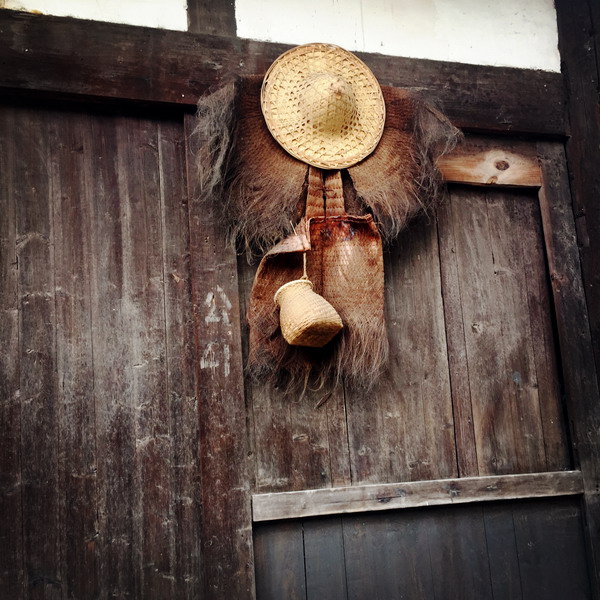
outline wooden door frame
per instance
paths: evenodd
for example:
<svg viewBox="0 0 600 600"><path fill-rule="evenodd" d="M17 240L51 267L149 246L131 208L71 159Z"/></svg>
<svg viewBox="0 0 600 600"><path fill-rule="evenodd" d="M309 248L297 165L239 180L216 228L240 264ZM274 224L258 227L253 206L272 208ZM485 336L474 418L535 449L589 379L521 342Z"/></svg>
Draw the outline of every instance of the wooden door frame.
<svg viewBox="0 0 600 600"><path fill-rule="evenodd" d="M600 126L596 121L591 129L583 105L597 98L593 83L598 77L595 39L591 32L600 12L586 0L578 0L576 12L570 2L557 0L560 38L568 79L556 73L449 63L358 53L384 85L418 88L440 99L452 121L466 131L536 137L546 180L544 227L553 243L548 252L576 458L582 473L591 553L591 569L597 579L600 573L600 411L598 388L598 330L600 322L600 286L594 284L600 255L598 242L586 239L600 227L600 210L597 206L598 174L579 169L589 151L594 159L600 147ZM236 75L264 72L274 58L289 48L285 45L232 38L231 15L224 12L223 23L211 30L225 35L171 31L34 15L0 9L0 88L5 96L28 97L40 102L49 97L66 101L179 107L188 124L199 95ZM204 566L206 591L210 598L251 597L254 593L251 531L249 462L245 419L239 318L227 326L204 327L206 312L216 302L231 301L238 286L235 251L225 248L218 224L192 202L190 206L191 241L196 344L199 355L212 340L231 337L233 382L224 387L198 368L198 394L201 399L202 435L199 449L204 483L218 479L217 497L210 489L203 490ZM593 57L577 34L583 27L595 45ZM566 142L571 191L562 151L548 141ZM577 241L582 248L584 289L582 285ZM226 444L212 445L210 437L225 435ZM595 78L578 77L582 63Z"/></svg>

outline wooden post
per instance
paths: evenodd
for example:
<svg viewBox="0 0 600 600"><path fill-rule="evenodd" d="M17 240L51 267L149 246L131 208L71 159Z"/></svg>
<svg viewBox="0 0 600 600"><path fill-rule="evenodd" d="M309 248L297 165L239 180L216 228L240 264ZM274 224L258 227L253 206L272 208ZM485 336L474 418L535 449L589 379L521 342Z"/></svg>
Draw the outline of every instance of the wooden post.
<svg viewBox="0 0 600 600"><path fill-rule="evenodd" d="M190 229L191 279L196 348L197 394L199 406L200 434L199 452L201 465L202 507L202 537L205 591L210 599L254 598L254 576L250 490L252 482L249 466L249 447L246 419L237 264L235 249L226 245L226 233L218 223L215 206L200 203L194 195L195 184L193 151L188 143L188 174ZM186 140L190 138L194 118L186 117Z"/></svg>
<svg viewBox="0 0 600 600"><path fill-rule="evenodd" d="M567 409L572 429L572 440L577 462L583 476L585 512L587 521L587 535L591 559L591 572L593 576L593 589L597 590L600 579L600 398L595 371L588 317L582 280L564 151L561 144L541 143L538 146L542 169L543 186L540 190L540 204L555 310L566 392Z"/></svg>

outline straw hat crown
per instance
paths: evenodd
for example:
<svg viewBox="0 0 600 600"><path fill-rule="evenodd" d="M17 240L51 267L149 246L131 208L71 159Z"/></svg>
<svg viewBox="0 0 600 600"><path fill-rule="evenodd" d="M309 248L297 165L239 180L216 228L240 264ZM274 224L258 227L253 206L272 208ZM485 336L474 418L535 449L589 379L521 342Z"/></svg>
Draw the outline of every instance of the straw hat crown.
<svg viewBox="0 0 600 600"><path fill-rule="evenodd" d="M280 56L271 66L264 78L261 95L261 105L268 129L285 150L300 160L314 166L327 169L338 169L352 166L367 156L375 149L382 135L385 118L385 105L380 87L375 77L365 64L352 54L337 46L329 44L310 44L294 48Z"/></svg>

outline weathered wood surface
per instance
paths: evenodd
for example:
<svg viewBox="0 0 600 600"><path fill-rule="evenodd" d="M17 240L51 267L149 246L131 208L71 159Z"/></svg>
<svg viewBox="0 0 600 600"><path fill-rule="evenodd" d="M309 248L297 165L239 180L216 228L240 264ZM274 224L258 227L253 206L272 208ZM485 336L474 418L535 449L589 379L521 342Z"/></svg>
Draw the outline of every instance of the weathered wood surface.
<svg viewBox="0 0 600 600"><path fill-rule="evenodd" d="M564 352L569 353L569 376L573 397L570 406L576 421L573 426L575 442L586 484L586 510L589 521L589 539L595 558L596 587L600 590L600 499L598 495L600 487L600 420L597 389L600 385L600 235L600 175L596 166L600 163L600 120L598 114L598 83L600 79L598 31L600 27L600 6L591 0L576 0L572 2L557 0L556 7L562 67L567 84L568 96L567 109L571 134L566 143L566 157L568 161L568 184L564 179L567 173L561 172L562 181L555 180L553 161L564 160L563 154L554 154L546 164L546 172L552 193L548 200L549 207L556 203L555 195L567 197L571 194L583 281L583 289L578 282L573 294L569 288L569 278L576 269L576 257L571 250L568 255L568 264L573 265L567 270L561 265L569 243L573 244L571 216L566 213L567 205L562 209L568 217L569 229L553 226L554 235L558 235L561 242L555 257L557 299L564 318ZM589 338L587 331L588 325L583 318L573 318L575 310L583 310L581 291L584 292L589 318ZM594 360L596 384L592 382L592 356Z"/></svg>
<svg viewBox="0 0 600 600"><path fill-rule="evenodd" d="M303 522L303 534L307 596L325 598L329 600L341 600L347 598L347 588L346 583L347 575L344 558L344 541L340 517L339 521L334 519L328 522L317 519Z"/></svg>
<svg viewBox="0 0 600 600"><path fill-rule="evenodd" d="M327 597L319 586L312 587L308 565L312 565L321 548L307 542L307 532L318 528L329 533L332 538L343 537L342 552L331 553L323 566L334 578L345 574L345 582L332 597L349 599L372 598L427 600L434 597L452 600L514 600L521 597L530 600L590 600L593 596L586 565L582 510L578 498L553 498L466 506L438 507L364 515L349 515L288 522L261 523L256 525L255 540L262 553L257 558L257 585L264 599L300 597L315 600ZM294 550L294 577L283 578L292 546ZM306 579L296 571L303 552ZM300 536L304 527L304 547Z"/></svg>
<svg viewBox="0 0 600 600"><path fill-rule="evenodd" d="M307 390L306 394L287 394L282 390L259 384L249 379L246 384L247 409L251 425L252 446L254 451L255 491L266 492L349 485L351 481L344 392L342 388L333 389L329 386L317 391ZM246 314L256 265L250 265L244 255L238 258L239 290L242 315Z"/></svg>
<svg viewBox="0 0 600 600"><path fill-rule="evenodd" d="M82 97L172 103L193 107L200 94L234 75L264 73L273 60L290 46L235 38L204 35L26 14L0 10L0 86L6 90L39 91ZM522 132L556 135L565 134L564 93L561 75L555 73L391 57L375 54L357 53L373 71L381 84L415 88L434 96L443 102L446 112L458 127L487 131Z"/></svg>
<svg viewBox="0 0 600 600"><path fill-rule="evenodd" d="M257 493L453 477L565 470L571 466L562 406L559 368L540 215L535 195L513 190L490 190L474 187L453 187L448 202L439 210L437 222L427 218L415 221L386 254L386 316L391 347L389 371L378 388L366 395L350 389L325 390L296 399L255 384L248 386L248 403L252 424ZM252 282L253 270L241 257L239 269L244 306Z"/></svg>
<svg viewBox="0 0 600 600"><path fill-rule="evenodd" d="M188 31L195 33L235 37L236 33L235 4L234 0L188 0L187 4L188 22Z"/></svg>
<svg viewBox="0 0 600 600"><path fill-rule="evenodd" d="M448 202L439 213L438 225L441 245L444 305L448 314L446 320L455 414L459 418L457 448L462 475L538 472L569 468L570 462L567 449L562 411L555 343L552 332L552 320L539 211L534 198L521 193L496 190L483 191L476 188L452 188Z"/></svg>
<svg viewBox="0 0 600 600"><path fill-rule="evenodd" d="M98 578L96 424L94 398L94 377L90 376L93 363L91 308L91 282L89 264L91 253L91 221L90 185L93 178L90 161L91 147L91 118L82 113L78 114L54 115L55 127L52 147L47 149L46 160L53 165L51 184L53 191L56 327L57 337L56 344L58 385L63 401L58 401L61 467L61 497L60 516L64 531L61 541L61 554L69 568L62 573L62 587L74 597L96 596L101 588Z"/></svg>
<svg viewBox="0 0 600 600"><path fill-rule="evenodd" d="M13 177L16 212L18 273L21 434L21 462L24 565L30 596L34 598L61 598L59 478L59 393L56 372L56 341L55 282L53 240L53 181L56 177L56 163L51 155L55 130L50 117L29 112L20 121L16 169Z"/></svg>
<svg viewBox="0 0 600 600"><path fill-rule="evenodd" d="M358 512L365 512L450 504L455 504L534 497L574 495L583 493L583 483L580 471L565 471L533 474L473 477L387 484L355 486L333 489L322 489L253 495L253 520L256 522Z"/></svg>
<svg viewBox="0 0 600 600"><path fill-rule="evenodd" d="M352 479L353 484L447 478L456 475L456 455L440 277L439 254L435 226L425 218L414 223L385 254L386 290L386 321L390 345L390 363L381 385L367 394L351 389L345 390Z"/></svg>
<svg viewBox="0 0 600 600"><path fill-rule="evenodd" d="M0 556L5 566L2 592L26 588L35 593L93 595L103 581L111 581L111 593L155 593L168 597L197 597L203 590L212 597L253 594L250 493L419 480L521 470L558 470L570 467L558 401L559 387L539 217L533 198L516 193L454 189L444 220L418 220L386 255L388 317L394 367L378 391L366 396L344 389L322 390L297 399L253 384L243 389L241 319L253 272L223 245L223 232L196 202L188 215L187 189L193 180L193 159L184 148L181 123L155 116L12 107L2 113L2 203L8 218L2 222L2 334L16 353L3 356L3 473L4 505L13 517ZM479 333L471 314L482 306L498 319L501 335L491 337L487 348L494 361L497 338L507 356L510 347L519 350L515 364L503 357L503 373L520 374L524 390L511 378L500 407L477 381L484 373L486 357L474 358L464 340ZM559 317L582 308L581 300L557 290L562 278L553 282ZM560 230L550 211L543 229L547 238ZM552 265L571 239L560 233ZM491 460L499 447L507 458L502 470ZM492 253L501 268L481 274ZM497 290L490 301L478 291L483 285ZM567 379L577 391L576 366ZM42 534L44 544L32 544Z"/></svg>
<svg viewBox="0 0 600 600"><path fill-rule="evenodd" d="M539 187L541 183L541 176L535 143L511 140L510 138L495 138L472 135L466 137L452 152L440 158L438 166L446 182L451 183L465 183L477 185L489 185L531 187Z"/></svg>
<svg viewBox="0 0 600 600"><path fill-rule="evenodd" d="M26 577L23 560L23 526L21 454L21 420L19 328L19 291L17 245L17 212L15 184L23 168L17 150L20 140L19 130L13 111L5 110L0 113L0 226L0 344L3 350L0 360L0 443L0 518L2 522L0 529L0 587L6 596L17 598L22 594Z"/></svg>
<svg viewBox="0 0 600 600"><path fill-rule="evenodd" d="M0 595L4 597L94 597L101 594L197 598L201 588L199 469L197 454L198 416L195 394L188 257L188 221L182 127L181 122L134 116L3 106L1 122L2 158L2 331L16 352L3 354L2 427L10 427L3 439L3 516L1 560ZM15 318L18 309L17 330L7 327Z"/></svg>
<svg viewBox="0 0 600 600"><path fill-rule="evenodd" d="M576 231L570 199L570 190L564 151L562 145L538 144L544 183L539 195L551 281L558 335L562 359L567 408L577 464L583 474L588 538L594 556L593 569L598 583L595 587L600 590L600 395L595 371L593 347L582 279L581 266L576 241Z"/></svg>
<svg viewBox="0 0 600 600"><path fill-rule="evenodd" d="M192 191L189 209L191 282L196 350L197 396L199 400L200 440L198 448L201 464L202 524L202 548L206 595L210 598L251 598L255 595L250 491L253 484L250 440L246 417L237 262L235 250L226 243L226 232L218 220L216 207L202 205ZM193 118L185 118L185 137L189 142L186 153L189 190L195 190L194 149L204 141L192 136Z"/></svg>
<svg viewBox="0 0 600 600"><path fill-rule="evenodd" d="M165 297L166 355L169 430L172 440L171 488L173 496L172 515L175 540L174 549L174 596L194 600L200 596L203 584L202 567L200 514L201 500L201 476L198 457L199 437L198 400L196 393L196 354L190 281L189 227L186 149L180 123L165 121L158 124L157 143L162 202L163 280Z"/></svg>
<svg viewBox="0 0 600 600"><path fill-rule="evenodd" d="M600 120L598 112L598 83L600 79L600 68L598 61L600 46L598 35L600 28L600 6L592 0L557 0L556 7L562 70L565 74L566 88L568 92L566 108L569 119L570 135L566 144L569 177L586 298L589 314L591 334L597 379L600 385L600 204L600 174L597 166L600 162Z"/></svg>
<svg viewBox="0 0 600 600"><path fill-rule="evenodd" d="M272 530L268 537L256 535L254 541L256 564L261 567L261 577L257 580L256 595L261 600L279 600L283 598L293 600L306 600L306 580L304 558L304 545L302 524L298 522L282 523L276 530Z"/></svg>

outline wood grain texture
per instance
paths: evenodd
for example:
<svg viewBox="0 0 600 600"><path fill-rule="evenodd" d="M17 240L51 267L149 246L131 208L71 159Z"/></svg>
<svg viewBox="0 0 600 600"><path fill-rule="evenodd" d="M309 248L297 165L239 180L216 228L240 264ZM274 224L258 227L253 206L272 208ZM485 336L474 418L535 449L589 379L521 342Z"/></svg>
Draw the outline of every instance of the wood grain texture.
<svg viewBox="0 0 600 600"><path fill-rule="evenodd" d="M541 512L534 504L525 503L513 506L513 519L523 598L566 598L577 600L592 598L596 592L590 585L583 529L582 511L580 506L566 499L558 499Z"/></svg>
<svg viewBox="0 0 600 600"><path fill-rule="evenodd" d="M234 249L226 245L225 231L217 219L215 207L203 205L193 195L189 205L191 286L193 305L198 407L200 423L199 453L201 464L202 498L202 546L205 592L209 598L254 598L254 579L250 490L253 485L245 400L237 261ZM193 144L201 144L203 140L193 139L186 151L188 189L195 190ZM187 116L185 122L186 139L190 140L193 123Z"/></svg>
<svg viewBox="0 0 600 600"><path fill-rule="evenodd" d="M560 144L538 144L544 183L539 196L552 288L566 393L566 403L570 421L575 459L583 475L585 492L585 510L587 522L587 537L592 554L592 568L597 582L600 581L600 445L598 435L600 428L600 398L595 370L593 351L576 236L564 150ZM600 589L596 582L593 588Z"/></svg>
<svg viewBox="0 0 600 600"><path fill-rule="evenodd" d="M56 163L52 155L52 146L55 139L55 130L49 115L27 112L19 121L19 144L22 150L17 153L14 176L15 186L18 267L20 383L21 405L21 466L23 482L23 503L22 507L24 559L28 587L27 596L31 598L61 598L60 530L59 519L59 394L56 370L56 329L53 230L53 217L54 185L56 178Z"/></svg>
<svg viewBox="0 0 600 600"><path fill-rule="evenodd" d="M53 206L56 302L56 357L60 397L57 402L60 422L60 498L62 582L63 592L67 597L95 596L99 593L97 533L97 476L93 362L90 279L89 265L91 256L91 212L89 187L92 176L89 163L91 136L91 119L83 113L69 114L54 113L53 120L56 124L55 136L47 157L57 165L53 183Z"/></svg>
<svg viewBox="0 0 600 600"><path fill-rule="evenodd" d="M234 0L188 0L187 6L188 18L188 31L195 33L235 37L236 33L235 4Z"/></svg>
<svg viewBox="0 0 600 600"><path fill-rule="evenodd" d="M182 122L105 112L86 113L47 106L43 108L3 106L0 133L3 148L1 201L3 206L1 258L3 283L1 295L2 337L16 352L2 362L2 425L3 429L2 480L3 535L11 535L2 549L0 587L2 597L96 597L105 595L195 599L201 593L199 424L196 398L189 256L189 226Z"/></svg>
<svg viewBox="0 0 600 600"><path fill-rule="evenodd" d="M273 60L288 49L286 45L112 24L85 22L56 17L38 16L5 10L0 12L0 52L4 58L0 70L0 86L6 89L26 91L33 90L87 97L181 104L194 107L200 93L237 74L263 74ZM373 71L382 85L415 88L436 97L444 103L445 111L458 127L488 131L526 132L561 136L565 132L563 84L560 74L507 68L480 66L356 53Z"/></svg>
<svg viewBox="0 0 600 600"><path fill-rule="evenodd" d="M256 560L256 596L262 600L279 600L283 598L291 600L306 600L306 579L305 572L303 531L302 524L298 522L282 523L277 528L256 530L254 534L254 548Z"/></svg>
<svg viewBox="0 0 600 600"><path fill-rule="evenodd" d="M520 571L513 516L512 510L502 504L494 503L482 507L482 512L486 538L487 552L489 561L490 581L494 600L512 600L522 598Z"/></svg>
<svg viewBox="0 0 600 600"><path fill-rule="evenodd" d="M445 478L457 474L452 411L440 277L439 254L435 228L425 219L412 224L410 232L403 235L385 256L386 286L386 320L390 345L390 360L388 369L377 388L367 394L351 389L345 390L352 477L353 484Z"/></svg>
<svg viewBox="0 0 600 600"><path fill-rule="evenodd" d="M600 46L597 33L600 28L600 9L595 1L588 0L557 0L556 5L561 62L568 92L566 107L570 126L570 135L566 143L566 154L568 161L568 169L585 292L589 313L590 327L597 379L600 383L600 268L600 207L597 199L600 195L600 176L595 166L600 163L600 120L597 109L600 72L599 62Z"/></svg>
<svg viewBox="0 0 600 600"><path fill-rule="evenodd" d="M257 522L344 513L378 511L425 506L479 502L507 499L581 494L583 490L581 473L577 471L565 471L531 474L475 477L414 482L400 482L392 484L378 484L338 488L253 495L253 520Z"/></svg>
<svg viewBox="0 0 600 600"><path fill-rule="evenodd" d="M466 600L493 599L490 572L490 568L486 545L486 534L481 507L474 507L469 511L457 511L447 510L443 520L434 513L430 516L427 531L431 569L434 575L433 579L434 597L444 597L450 600ZM470 565L465 570L465 565Z"/></svg>
<svg viewBox="0 0 600 600"><path fill-rule="evenodd" d="M368 516L354 515L342 519L342 527L344 546L344 558L346 562L348 598L355 600L362 598L432 598L434 591L434 575L432 571L429 557L430 553L427 532L419 523L417 515L409 514L404 519L398 519L394 513L373 519Z"/></svg>
<svg viewBox="0 0 600 600"><path fill-rule="evenodd" d="M593 597L584 557L583 516L578 498L549 498L490 503L485 505L438 507L383 513L257 524L255 537L261 550L257 555L258 582L265 583L265 598L303 598L315 600L327 597L309 587L309 566L318 557L323 547L307 545L307 527L329 529L332 538L343 537L342 551L333 552L327 559L328 568L335 572L346 572L346 579L331 597L358 600L365 598L427 600L433 598L487 600L511 599L552 600L559 598L589 599ZM302 545L302 529L304 533L304 562L307 566L303 573L298 555Z"/></svg>
<svg viewBox="0 0 600 600"><path fill-rule="evenodd" d="M0 359L0 447L0 518L2 522L0 529L0 596L17 598L23 595L25 583L22 525L21 420L18 281L16 201L14 190L15 184L19 124L14 110L7 109L0 112L0 215L0 314L0 344L3 349Z"/></svg>
<svg viewBox="0 0 600 600"><path fill-rule="evenodd" d="M121 301L121 311L128 336L126 375L130 389L128 403L132 411L135 444L134 455L135 466L132 474L132 502L133 534L136 586L142 595L154 594L167 597L173 594L174 545L171 509L171 466L172 440L169 429L169 410L167 394L163 254L161 195L157 124L150 120L128 119L118 126L117 139L118 192L120 201L122 246L122 272L124 283Z"/></svg>
<svg viewBox="0 0 600 600"><path fill-rule="evenodd" d="M349 485L351 481L344 390L340 385L336 390L330 384L317 391L307 390L305 394L287 394L281 390L249 380L246 384L246 392L254 453L255 491L269 492ZM240 301L242 314L246 314L256 265L249 265L245 256L240 256L238 262L238 275L240 283Z"/></svg>
<svg viewBox="0 0 600 600"><path fill-rule="evenodd" d="M134 554L134 519L133 476L136 470L135 457L135 409L130 400L132 392L129 376L132 365L129 341L133 333L126 307L122 310L128 282L123 263L123 239L118 156L118 147L119 123L113 118L93 120L90 138L90 154L103 168L94 173L89 194L95 199L92 205L90 242L93 259L90 266L91 288L91 312L94 352L93 369L97 435L96 439L98 462L98 545L102 560L99 566L100 581L110 581L109 591L114 595L124 595L135 588L135 578L138 574Z"/></svg>
<svg viewBox="0 0 600 600"><path fill-rule="evenodd" d="M172 438L172 461L171 465L172 513L174 536L173 575L175 579L174 596L190 600L198 598L202 592L202 571L200 515L201 505L201 483L200 462L198 454L199 438L198 403L196 392L195 367L195 353L190 270L188 196L186 173L185 143L181 123L164 121L158 124L158 153L161 194L161 219L163 255L163 279L165 303L167 388L168 392L167 403L170 413L169 434Z"/></svg>
<svg viewBox="0 0 600 600"><path fill-rule="evenodd" d="M458 455L464 473L479 474L536 472L569 467L559 390L555 344L552 334L552 321L539 215L533 198L514 192L484 192L471 188L457 188L451 192L451 199L438 220L441 244L445 310L454 320L447 320L455 414L459 417ZM544 334L534 342L533 336ZM468 423L473 418L473 431Z"/></svg>
<svg viewBox="0 0 600 600"><path fill-rule="evenodd" d="M303 522L303 531L307 597L324 598L331 600L341 600L347 598L347 589L346 582L347 576L344 553L344 537L341 518L337 520L323 520L317 519Z"/></svg>
<svg viewBox="0 0 600 600"><path fill-rule="evenodd" d="M437 165L447 183L467 183L477 185L489 185L531 187L539 187L541 183L541 177L535 144L508 139L484 137L472 135L467 137L450 153L440 158Z"/></svg>

